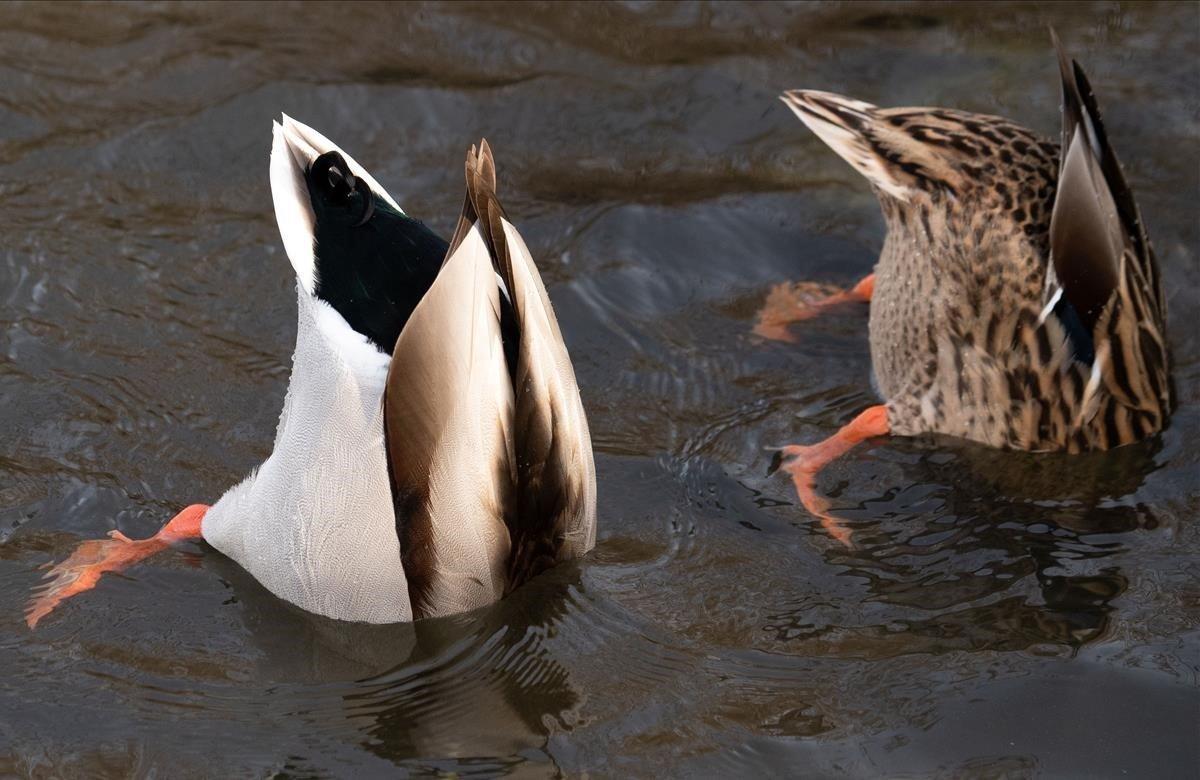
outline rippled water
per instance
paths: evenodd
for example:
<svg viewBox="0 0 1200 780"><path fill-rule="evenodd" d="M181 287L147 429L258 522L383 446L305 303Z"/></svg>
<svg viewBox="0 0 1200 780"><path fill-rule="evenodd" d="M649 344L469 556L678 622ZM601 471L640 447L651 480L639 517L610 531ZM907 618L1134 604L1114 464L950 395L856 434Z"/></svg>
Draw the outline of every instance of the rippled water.
<svg viewBox="0 0 1200 780"><path fill-rule="evenodd" d="M1200 606L1200 343L1194 321L1200 313L1200 12L1195 5L673 6L641 4L558 6L0 6L0 774L193 776L453 774L731 775L783 770L820 776L1059 775L1195 776L1198 770ZM20 611L42 565L112 528L147 536L184 503L212 500L268 454L286 382L295 326L293 281L273 220L267 174L271 120L281 109L323 130L370 168L405 208L448 235L459 212L464 149L485 134L496 149L505 201L542 267L579 374L596 444L601 501L598 549L478 614L405 626L365 627L315 619L281 604L229 561L201 545L165 553L73 601L30 633ZM796 345L764 344L750 335L754 312L773 283L797 278L844 285L869 271L882 239L882 221L866 184L774 100L781 88L816 86L888 105L931 104L1005 114L1049 135L1058 133L1058 83L1045 25L1052 22L1090 72L1157 247L1169 291L1180 410L1162 437L1106 455L1069 458L998 453L953 441L891 440L860 448L826 472L820 484L855 531L856 549L841 548L797 504L785 478L768 475L769 445L817 440L872 401L864 308L851 307L798 329Z"/></svg>

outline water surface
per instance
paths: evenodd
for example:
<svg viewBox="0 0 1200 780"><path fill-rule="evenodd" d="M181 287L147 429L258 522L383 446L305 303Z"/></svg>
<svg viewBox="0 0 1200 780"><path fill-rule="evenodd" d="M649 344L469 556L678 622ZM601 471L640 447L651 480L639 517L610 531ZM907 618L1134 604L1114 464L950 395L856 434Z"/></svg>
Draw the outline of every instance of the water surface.
<svg viewBox="0 0 1200 780"><path fill-rule="evenodd" d="M389 776L396 774L652 776L787 772L821 776L1197 776L1200 624L1200 292L1200 12L1195 5L631 5L127 6L2 5L0 16L0 775ZM163 554L71 602L30 633L20 615L42 565L113 528L146 537L184 503L211 502L268 454L286 385L295 330L294 280L274 224L267 174L271 119L282 110L324 131L366 165L406 209L448 235L459 213L465 148L486 134L496 152L504 200L541 266L578 371L596 447L600 494L599 546L587 559L547 574L493 609L413 626L363 627L312 618L283 605L228 560L198 545ZM1050 136L1058 132L1058 80L1046 24L1052 23L1088 69L1157 248L1168 290L1180 410L1161 437L1110 454L1074 458L997 453L954 441L890 440L859 448L824 474L821 486L854 531L855 549L839 546L798 505L786 479L768 475L771 445L819 440L872 402L864 306L798 327L796 345L763 343L750 335L755 310L773 284L800 278L844 286L871 270L883 225L868 186L774 99L783 88L819 87L887 105L927 104L1004 114Z"/></svg>

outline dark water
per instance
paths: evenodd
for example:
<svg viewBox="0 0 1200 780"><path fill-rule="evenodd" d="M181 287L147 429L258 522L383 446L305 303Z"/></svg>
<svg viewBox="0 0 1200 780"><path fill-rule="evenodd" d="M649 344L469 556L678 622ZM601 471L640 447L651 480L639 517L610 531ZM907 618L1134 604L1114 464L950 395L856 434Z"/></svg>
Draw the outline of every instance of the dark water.
<svg viewBox="0 0 1200 780"><path fill-rule="evenodd" d="M602 6L0 6L0 776L386 776L396 773L566 775L1069 776L1195 777L1200 769L1200 524L1200 266L1200 12L1197 5L843 6ZM39 567L113 528L148 536L180 505L214 498L267 455L286 384L295 325L294 281L274 224L267 178L270 121L281 109L324 131L370 168L406 209L449 234L461 204L464 149L485 134L496 149L505 201L542 267L578 371L596 442L601 498L599 547L585 560L541 578L495 608L460 618L373 629L318 620L283 606L230 562L199 546L165 553L68 604L31 634L20 614ZM755 310L772 284L793 278L845 284L868 272L882 240L882 222L868 187L774 99L783 87L820 87L888 105L930 104L1005 114L1049 135L1058 132L1058 83L1045 25L1052 22L1089 70L1157 247L1169 291L1180 410L1162 437L1109 455L1070 458L1005 455L954 442L893 440L858 449L823 476L822 487L854 530L857 549L842 549L799 506L782 476L768 477L769 445L818 440L872 401L864 308L850 308L799 329L797 345L764 344L749 336Z"/></svg>

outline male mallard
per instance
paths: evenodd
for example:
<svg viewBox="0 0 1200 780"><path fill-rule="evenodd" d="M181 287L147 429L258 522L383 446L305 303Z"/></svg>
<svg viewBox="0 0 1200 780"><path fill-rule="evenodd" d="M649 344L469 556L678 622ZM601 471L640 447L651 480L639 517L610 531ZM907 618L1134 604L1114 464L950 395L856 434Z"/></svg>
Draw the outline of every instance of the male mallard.
<svg viewBox="0 0 1200 780"><path fill-rule="evenodd" d="M941 433L1007 449L1076 452L1107 449L1149 437L1164 428L1172 404L1163 292L1155 259L1136 205L1105 132L1093 92L1081 67L1069 59L1051 30L1061 70L1063 101L1061 147L1003 118L927 107L886 109L825 92L789 91L781 97L807 126L870 181L881 205L888 231L875 272L852 290L808 307L779 308L778 297L760 316L758 332L777 336L787 322L806 318L829 304L847 300L870 300L870 343L874 373L885 404L868 408L835 435L817 445L783 447L780 456L804 503L840 540L848 539L815 492L815 476L823 466L869 436Z"/></svg>
<svg viewBox="0 0 1200 780"><path fill-rule="evenodd" d="M215 505L186 507L152 539L134 542L114 530L111 540L86 542L51 572L52 581L29 606L26 622L32 627L64 599L93 587L103 572L122 569L180 540L202 538L244 567L274 594L311 612L339 619L383 623L460 612L491 603L554 563L586 553L595 542L595 474L589 434L573 370L545 289L524 242L497 200L494 162L486 141L466 158L467 196L454 237L449 244L404 212L366 170L324 136L286 116L275 127L270 169L275 210L284 245L298 279L298 333L291 378L271 455L247 480L227 491Z"/></svg>

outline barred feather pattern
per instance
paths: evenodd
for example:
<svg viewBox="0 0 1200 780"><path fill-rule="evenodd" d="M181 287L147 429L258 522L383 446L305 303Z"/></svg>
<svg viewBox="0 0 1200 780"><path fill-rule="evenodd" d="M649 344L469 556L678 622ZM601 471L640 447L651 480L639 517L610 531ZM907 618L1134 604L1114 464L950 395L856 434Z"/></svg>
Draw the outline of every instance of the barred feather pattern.
<svg viewBox="0 0 1200 780"><path fill-rule="evenodd" d="M937 180L923 179L906 200L881 195L889 232L877 271L871 322L872 349L878 382L888 400L891 428L902 435L936 431L996 446L1035 451L1105 449L1141 439L1162 429L1170 409L1169 363L1163 336L1163 299L1152 255L1139 259L1130 248L1121 257L1118 284L1092 331L1096 356L1091 366L1076 359L1064 326L1055 315L1041 316L1057 287L1049 260L1048 234L1057 168L1057 146L997 118L942 112L937 122L942 137L960 152L957 166L944 165ZM890 115L888 125L899 132L910 127Z"/></svg>
<svg viewBox="0 0 1200 780"><path fill-rule="evenodd" d="M1003 118L941 109L917 108L883 109L828 93L787 92L783 100L836 151L872 182L889 229L876 271L870 318L871 351L877 386L887 401L889 425L896 434L941 433L1000 447L1037 451L1100 451L1144 438L1163 429L1173 405L1165 333L1165 303L1154 256L1123 177L1113 192L1125 221L1125 249L1119 258L1115 286L1089 330L1094 360L1081 360L1068 325L1053 310L1062 290L1051 263L1050 228L1059 171L1059 146Z"/></svg>

